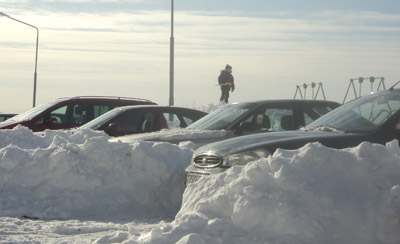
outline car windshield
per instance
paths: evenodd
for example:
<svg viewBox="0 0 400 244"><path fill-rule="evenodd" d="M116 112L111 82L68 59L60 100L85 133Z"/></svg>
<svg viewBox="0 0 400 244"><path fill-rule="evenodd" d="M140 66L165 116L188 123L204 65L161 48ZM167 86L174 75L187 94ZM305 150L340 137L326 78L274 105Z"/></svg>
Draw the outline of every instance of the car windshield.
<svg viewBox="0 0 400 244"><path fill-rule="evenodd" d="M247 103L245 104L231 104L223 106L190 125L186 128L196 129L213 130L217 130L224 129L234 121L248 111L257 105L254 103Z"/></svg>
<svg viewBox="0 0 400 244"><path fill-rule="evenodd" d="M107 112L100 116L81 126L80 128L85 129L89 129L96 130L98 129L108 121L115 117L122 112L124 111L119 108L116 108L112 110L108 112Z"/></svg>
<svg viewBox="0 0 400 244"><path fill-rule="evenodd" d="M55 102L49 102L51 103L43 104L41 105L33 108L23 113L17 115L9 119L11 121L21 121L30 120L47 109L55 104Z"/></svg>
<svg viewBox="0 0 400 244"><path fill-rule="evenodd" d="M313 129L348 132L369 132L375 130L391 117L394 114L400 109L400 91L395 91L393 92L383 92L359 98L340 107L313 122L306 127L306 129Z"/></svg>

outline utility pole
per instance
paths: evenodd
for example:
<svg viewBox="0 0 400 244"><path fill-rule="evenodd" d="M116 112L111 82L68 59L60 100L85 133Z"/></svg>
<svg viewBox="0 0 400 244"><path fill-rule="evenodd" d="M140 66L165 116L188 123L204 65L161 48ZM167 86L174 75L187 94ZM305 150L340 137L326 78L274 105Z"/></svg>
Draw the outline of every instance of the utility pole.
<svg viewBox="0 0 400 244"><path fill-rule="evenodd" d="M10 19L18 22L36 29L37 34L36 43L36 47L35 66L34 75L33 94L33 107L37 106L36 105L36 95L37 77L37 69L38 51L39 33L39 32L38 28L32 25L14 18L2 12L0 12L0 16L2 16L6 17Z"/></svg>
<svg viewBox="0 0 400 244"><path fill-rule="evenodd" d="M174 2L175 1L171 0L171 28L170 47L170 89L169 106L173 106L174 104L174 22L173 24L174 18Z"/></svg>

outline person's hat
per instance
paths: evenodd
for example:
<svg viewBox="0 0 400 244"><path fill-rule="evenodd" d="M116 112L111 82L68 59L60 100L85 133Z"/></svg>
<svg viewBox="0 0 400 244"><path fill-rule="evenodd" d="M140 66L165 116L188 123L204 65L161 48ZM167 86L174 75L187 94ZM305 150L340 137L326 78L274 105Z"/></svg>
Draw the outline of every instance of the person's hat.
<svg viewBox="0 0 400 244"><path fill-rule="evenodd" d="M225 70L230 69L232 69L232 65L231 67L228 63L225 67Z"/></svg>

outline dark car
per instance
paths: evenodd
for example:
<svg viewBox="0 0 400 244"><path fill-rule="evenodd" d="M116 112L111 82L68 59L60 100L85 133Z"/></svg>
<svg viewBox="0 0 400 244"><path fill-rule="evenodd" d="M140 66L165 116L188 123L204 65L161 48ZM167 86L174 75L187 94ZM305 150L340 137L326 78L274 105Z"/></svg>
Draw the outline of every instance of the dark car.
<svg viewBox="0 0 400 244"><path fill-rule="evenodd" d="M400 89L391 89L359 98L340 107L318 119L301 130L252 135L230 139L206 145L198 149L194 154L191 165L186 170L186 183L194 182L202 176L221 172L235 165L243 165L274 153L277 148L288 149L297 149L311 142L319 142L325 146L338 149L356 146L365 141L383 144L395 139L400 139Z"/></svg>
<svg viewBox="0 0 400 244"><path fill-rule="evenodd" d="M4 114L0 113L0 122L2 122L17 115L18 114Z"/></svg>
<svg viewBox="0 0 400 244"><path fill-rule="evenodd" d="M81 97L64 98L58 99L55 101L35 107L25 112L11 118L6 121L0 123L0 129L11 129L18 125L21 125L27 127L33 131L42 131L46 129L56 130L59 129L66 129L78 127L99 116L117 107L131 105L156 104L148 100L133 98L102 96L79 96Z"/></svg>
<svg viewBox="0 0 400 244"><path fill-rule="evenodd" d="M128 106L116 108L91 121L79 128L84 129L101 130L112 136L121 136L131 134L144 133L158 131L162 129L183 128L191 124L207 114L208 113L189 108L151 105L143 105L141 106Z"/></svg>
<svg viewBox="0 0 400 244"><path fill-rule="evenodd" d="M137 135L132 135L120 137L110 140L113 141L132 142L137 140L160 141L164 141L177 144L183 141L191 141L196 143L196 147L213 142L242 135L275 131L280 131L293 130L299 127L304 126L341 105L331 101L307 100L292 100L268 100L249 102L236 103L225 105L216 110L183 129L177 130L169 130L160 132Z"/></svg>

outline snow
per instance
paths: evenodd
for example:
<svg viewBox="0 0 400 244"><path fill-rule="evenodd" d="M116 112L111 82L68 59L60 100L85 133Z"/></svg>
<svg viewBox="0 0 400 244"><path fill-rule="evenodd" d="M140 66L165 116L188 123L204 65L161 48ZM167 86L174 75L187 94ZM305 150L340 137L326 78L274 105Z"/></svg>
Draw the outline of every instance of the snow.
<svg viewBox="0 0 400 244"><path fill-rule="evenodd" d="M325 147L318 143L311 143L297 150L279 150L269 157L243 166L236 166L220 174L203 178L184 189L184 170L190 161L194 146L190 141L178 145L162 142L133 141L129 143L112 142L105 133L86 130L32 132L24 127L19 126L11 130L0 130L0 243L124 243L128 244L167 243L190 244L219 243L369 243L400 243L400 155L398 140L382 145L365 142L356 147L339 150Z"/></svg>
<svg viewBox="0 0 400 244"><path fill-rule="evenodd" d="M1 187L1 210L2 216L17 216L26 215L46 219L61 218L65 219L98 216L104 213L121 214L130 213L134 215L152 214L157 216L166 212L177 212L180 206L182 193L184 189L182 177L185 165L190 161L192 150L182 149L171 144L159 143L138 142L131 145L120 143L109 143L108 138L105 134L88 130L80 130L63 132L46 130L43 134L33 134L23 126L13 131L4 131L0 136L2 143L0 152L1 158L0 183ZM174 160L165 160L167 157ZM171 189L170 185L176 186Z"/></svg>
<svg viewBox="0 0 400 244"><path fill-rule="evenodd" d="M181 128L174 128L172 129L163 129L159 131L153 132L128 135L119 137L111 138L110 141L115 142L119 141L123 142L130 143L134 142L138 140L147 140L151 141L152 140L173 142L174 141L181 141L190 140L207 139L211 140L215 139L215 141L221 140L229 134L226 130L205 130L201 129Z"/></svg>

